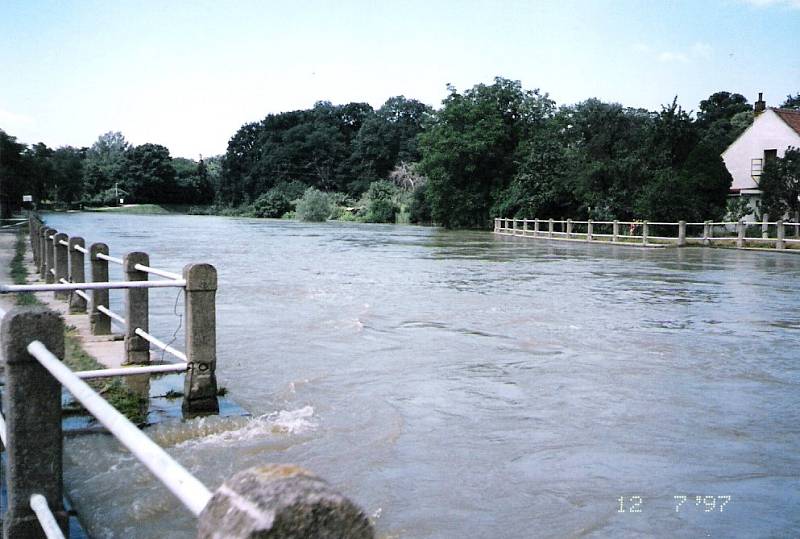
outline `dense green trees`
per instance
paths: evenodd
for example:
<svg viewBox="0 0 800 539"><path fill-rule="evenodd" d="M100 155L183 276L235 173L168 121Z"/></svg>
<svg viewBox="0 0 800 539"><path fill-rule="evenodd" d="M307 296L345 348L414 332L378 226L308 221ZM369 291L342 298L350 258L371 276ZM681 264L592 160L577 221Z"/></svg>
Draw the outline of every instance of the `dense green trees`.
<svg viewBox="0 0 800 539"><path fill-rule="evenodd" d="M763 193L761 204L761 210L771 216L779 216L788 215L793 219L797 219L800 211L800 148L789 148L783 157L768 161L759 182L759 186Z"/></svg>

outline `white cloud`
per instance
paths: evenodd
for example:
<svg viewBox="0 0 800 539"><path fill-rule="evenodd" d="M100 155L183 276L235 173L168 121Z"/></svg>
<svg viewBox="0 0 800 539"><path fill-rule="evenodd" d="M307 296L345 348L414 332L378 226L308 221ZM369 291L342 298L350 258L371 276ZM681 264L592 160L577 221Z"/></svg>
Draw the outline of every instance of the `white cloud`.
<svg viewBox="0 0 800 539"><path fill-rule="evenodd" d="M713 54L713 50L712 46L706 43L702 42L696 42L691 48L691 55L696 58L705 59L710 59Z"/></svg>
<svg viewBox="0 0 800 539"><path fill-rule="evenodd" d="M10 130L29 126L34 123L34 119L24 115L11 112L0 108L0 127L5 127Z"/></svg>
<svg viewBox="0 0 800 539"><path fill-rule="evenodd" d="M748 4L755 7L762 8L774 6L779 6L788 7L794 9L800 9L800 0L740 0L740 2Z"/></svg>
<svg viewBox="0 0 800 539"><path fill-rule="evenodd" d="M657 58L660 62L669 63L687 63L689 60L686 54L666 51L660 53Z"/></svg>

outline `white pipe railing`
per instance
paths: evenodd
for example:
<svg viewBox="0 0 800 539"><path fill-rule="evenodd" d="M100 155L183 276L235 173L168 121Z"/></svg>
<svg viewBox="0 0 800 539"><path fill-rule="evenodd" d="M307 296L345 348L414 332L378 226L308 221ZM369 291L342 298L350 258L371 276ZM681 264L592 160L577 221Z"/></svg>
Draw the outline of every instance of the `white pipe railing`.
<svg viewBox="0 0 800 539"><path fill-rule="evenodd" d="M119 376L125 376L145 374L160 374L186 371L188 367L188 363L174 363L166 365L155 365L132 367L109 368L83 371L76 371L75 375L82 379L88 379L105 378Z"/></svg>
<svg viewBox="0 0 800 539"><path fill-rule="evenodd" d="M183 279L182 275L151 267L140 264L135 264L134 269L145 272L150 273L161 276L166 278L175 280L179 280Z"/></svg>
<svg viewBox="0 0 800 539"><path fill-rule="evenodd" d="M144 465L197 517L213 496L205 486L125 417L93 390L55 356L40 341L34 341L27 346L27 351L53 376L102 424Z"/></svg>
<svg viewBox="0 0 800 539"><path fill-rule="evenodd" d="M158 348L171 354L184 362L188 362L188 358L185 354L160 340L140 328L136 328L134 333L139 336L158 347Z"/></svg>
<svg viewBox="0 0 800 539"><path fill-rule="evenodd" d="M110 256L102 253L97 253L96 256L101 259L114 263L121 265L125 264L124 263L123 259L122 259L115 257Z"/></svg>
<svg viewBox="0 0 800 539"><path fill-rule="evenodd" d="M90 290L97 289L122 289L145 288L157 288L176 287L181 288L186 285L186 281L182 279L180 280L135 281L119 281L58 284L24 285L0 285L0 293L13 292L36 292L59 291Z"/></svg>
<svg viewBox="0 0 800 539"><path fill-rule="evenodd" d="M125 327L127 326L127 322L125 318L105 307L101 305L98 305L97 308L98 311L106 315L113 320Z"/></svg>
<svg viewBox="0 0 800 539"><path fill-rule="evenodd" d="M40 525L47 539L66 539L60 528L52 512L49 507L46 498L40 494L33 494L30 498L30 506L36 515Z"/></svg>
<svg viewBox="0 0 800 539"><path fill-rule="evenodd" d="M7 429L5 419L1 412L0 415L0 440L4 448L7 446L6 439L7 441Z"/></svg>
<svg viewBox="0 0 800 539"><path fill-rule="evenodd" d="M76 245L74 246L75 250L76 250L84 254L88 254L89 251L85 248L79 245Z"/></svg>

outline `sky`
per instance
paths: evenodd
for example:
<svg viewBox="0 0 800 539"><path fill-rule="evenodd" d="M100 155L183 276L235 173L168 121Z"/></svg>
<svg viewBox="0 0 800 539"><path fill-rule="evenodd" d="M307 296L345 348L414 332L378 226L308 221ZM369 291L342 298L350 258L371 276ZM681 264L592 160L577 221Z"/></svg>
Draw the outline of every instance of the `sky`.
<svg viewBox="0 0 800 539"><path fill-rule="evenodd" d="M131 144L156 143L168 147L173 156L195 158L225 153L228 141L242 124L262 120L267 114L312 107L316 101L367 102L377 109L387 98L402 94L438 108L450 83L461 91L499 76L520 81L525 89L539 88L562 106L593 98L657 111L675 97L686 110L697 110L699 101L720 90L742 93L752 103L762 91L769 107L800 91L800 0L568 0L282 1L75 1L0 0L0 128L25 143L43 142L49 146L90 146L102 132L121 131Z"/></svg>

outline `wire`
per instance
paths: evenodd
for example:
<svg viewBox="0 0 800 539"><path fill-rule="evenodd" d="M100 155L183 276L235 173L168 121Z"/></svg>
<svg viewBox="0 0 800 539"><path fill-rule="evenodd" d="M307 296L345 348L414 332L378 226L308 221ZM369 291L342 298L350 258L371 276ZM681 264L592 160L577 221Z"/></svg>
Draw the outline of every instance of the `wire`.
<svg viewBox="0 0 800 539"><path fill-rule="evenodd" d="M178 313L178 302L180 297L183 292L183 288L179 288L176 297L173 310L175 316L179 318L178 325L174 332L171 340L169 341L168 346L171 346L176 340L178 334L182 327L183 314ZM161 363L165 362L164 357L166 350L162 349L161 354Z"/></svg>

